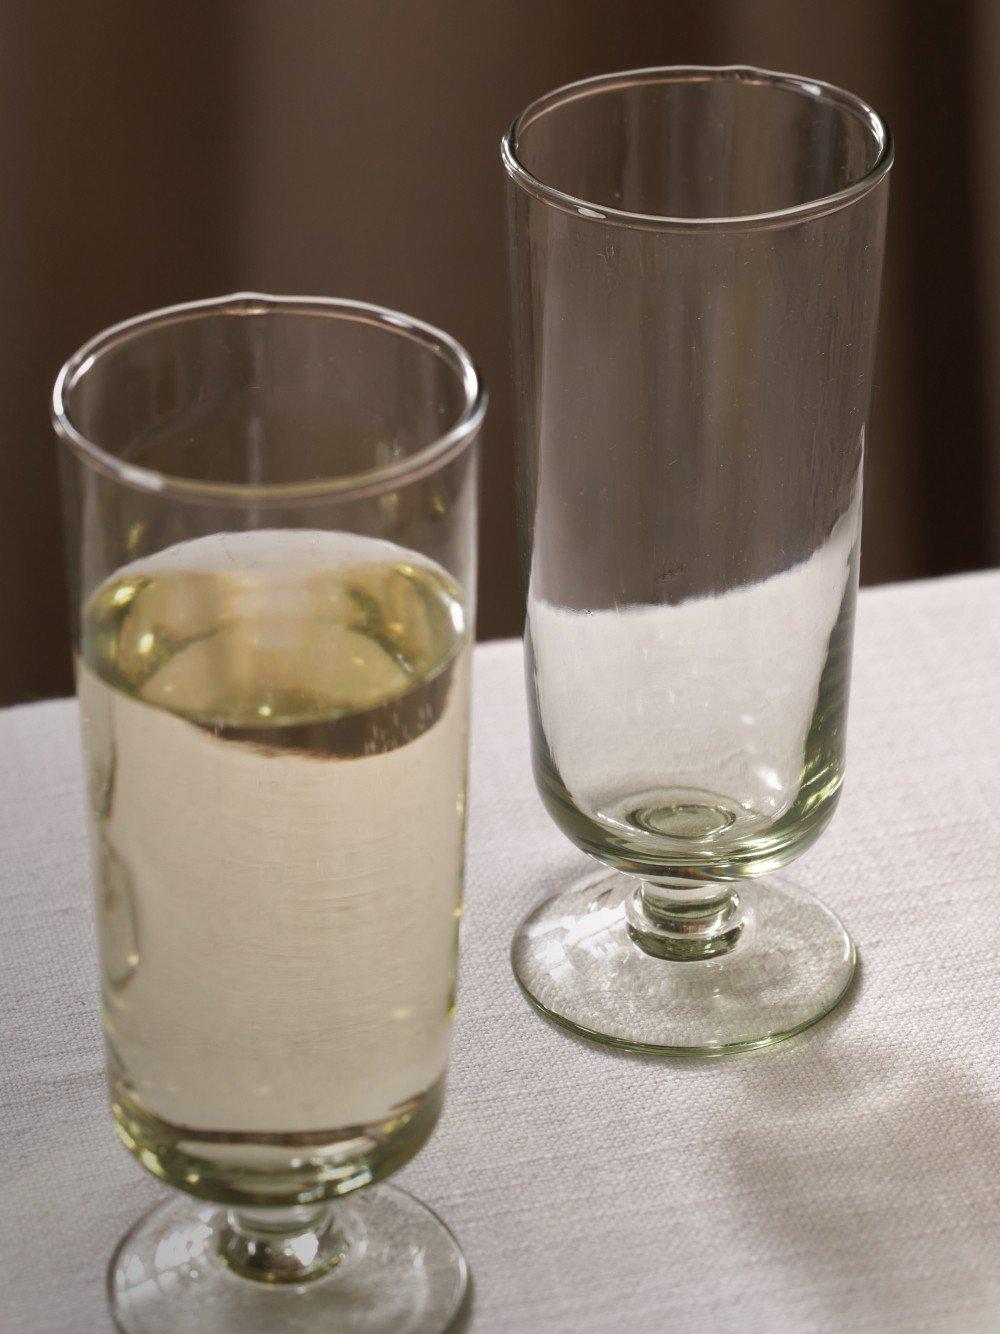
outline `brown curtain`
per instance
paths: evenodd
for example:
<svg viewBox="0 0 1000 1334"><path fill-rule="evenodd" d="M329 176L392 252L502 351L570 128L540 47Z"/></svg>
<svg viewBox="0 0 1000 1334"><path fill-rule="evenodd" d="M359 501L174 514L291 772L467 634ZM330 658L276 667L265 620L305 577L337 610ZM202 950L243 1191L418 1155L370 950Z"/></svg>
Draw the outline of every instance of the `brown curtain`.
<svg viewBox="0 0 1000 1334"><path fill-rule="evenodd" d="M991 367L991 209L982 204L982 106L973 76L991 77L982 55L982 0L773 0L290 0L8 0L0 7L2 306L0 546L1 703L65 692L70 686L54 452L46 417L49 384L65 354L106 324L155 305L242 288L346 295L384 302L443 325L466 343L481 364L493 395L484 474L480 634L516 634L521 620L515 549L507 310L499 134L514 113L546 88L600 70L659 63L757 63L839 82L871 100L889 118L897 137L876 406L872 429L863 575L871 583L983 566L997 557L991 429L997 378Z"/></svg>

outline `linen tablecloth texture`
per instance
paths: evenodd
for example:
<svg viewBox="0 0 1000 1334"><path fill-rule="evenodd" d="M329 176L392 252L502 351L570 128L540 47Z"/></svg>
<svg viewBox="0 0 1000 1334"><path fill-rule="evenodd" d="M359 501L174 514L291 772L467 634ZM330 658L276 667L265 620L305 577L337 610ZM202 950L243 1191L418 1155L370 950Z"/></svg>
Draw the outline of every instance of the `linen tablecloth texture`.
<svg viewBox="0 0 1000 1334"><path fill-rule="evenodd" d="M549 822L531 784L520 644L491 644L477 649L467 912L456 1039L445 1116L429 1145L397 1178L449 1220L469 1257L474 1289L466 1327L477 1333L575 1331L991 1331L1000 1329L1000 1073L997 994L1000 977L1000 573L869 591L861 599L845 796L833 826L791 873L841 913L861 949L861 974L847 1003L813 1031L770 1051L713 1062L632 1057L573 1040L535 1015L517 990L507 961L510 937L525 910L588 864ZM116 1144L106 1110L75 705L63 700L0 713L0 1110L3 1150L0 1232L0 1327L8 1334L86 1334L111 1328L102 1296L106 1262L122 1231L164 1191Z"/></svg>

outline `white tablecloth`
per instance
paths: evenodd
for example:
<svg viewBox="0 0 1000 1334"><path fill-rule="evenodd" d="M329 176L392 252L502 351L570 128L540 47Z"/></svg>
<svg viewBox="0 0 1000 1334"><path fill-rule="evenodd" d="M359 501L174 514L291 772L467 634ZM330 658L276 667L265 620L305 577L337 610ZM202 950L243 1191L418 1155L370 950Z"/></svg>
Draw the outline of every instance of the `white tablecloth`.
<svg viewBox="0 0 1000 1334"><path fill-rule="evenodd" d="M475 1287L466 1326L476 1334L601 1332L1000 1331L1000 625L1000 573L870 591L861 598L846 794L832 828L792 873L840 912L861 947L861 975L849 1002L811 1033L768 1052L708 1063L635 1058L573 1041L533 1013L516 988L507 962L510 936L526 908L586 863L546 819L530 779L519 644L501 643L477 649L472 808L462 987L447 1108L433 1141L398 1179L447 1218L467 1251ZM75 705L63 700L0 713L0 1078L0 1330L81 1334L110 1329L103 1302L104 1266L119 1235L163 1190L116 1144L105 1107Z"/></svg>

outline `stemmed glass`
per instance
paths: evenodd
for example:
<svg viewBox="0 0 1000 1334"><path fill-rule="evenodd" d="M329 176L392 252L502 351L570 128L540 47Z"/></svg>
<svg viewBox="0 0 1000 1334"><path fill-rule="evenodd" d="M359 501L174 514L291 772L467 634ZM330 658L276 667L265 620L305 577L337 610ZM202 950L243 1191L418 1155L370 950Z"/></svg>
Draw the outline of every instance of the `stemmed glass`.
<svg viewBox="0 0 1000 1334"><path fill-rule="evenodd" d="M465 1262L447 1227L406 1192L378 1183L416 1154L432 1133L441 1108L450 1037L463 864L469 667L474 609L477 439L486 400L469 356L448 336L411 318L359 302L241 295L154 312L102 333L68 361L54 388L54 422L60 441L78 690L86 763L111 1107L119 1136L146 1169L183 1193L156 1206L121 1242L108 1274L112 1314L122 1331L441 1331L455 1315L466 1284Z"/></svg>
<svg viewBox="0 0 1000 1334"><path fill-rule="evenodd" d="M816 81L746 68L660 68L600 76L552 92L522 112L505 135L516 388L522 453L521 520L527 593L526 664L537 786L562 832L604 867L561 890L529 914L513 944L516 978L538 1009L578 1033L628 1048L709 1054L767 1045L813 1024L844 996L856 964L854 946L833 912L777 873L816 840L832 817L841 789L860 534L863 448L871 391L891 147L886 124L857 97Z"/></svg>

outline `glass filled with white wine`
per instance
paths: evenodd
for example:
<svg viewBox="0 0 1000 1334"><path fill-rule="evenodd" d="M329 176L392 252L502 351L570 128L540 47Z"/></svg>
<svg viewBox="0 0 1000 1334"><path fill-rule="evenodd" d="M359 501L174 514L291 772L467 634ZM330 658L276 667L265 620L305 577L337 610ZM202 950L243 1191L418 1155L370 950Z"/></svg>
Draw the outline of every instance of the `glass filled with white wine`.
<svg viewBox="0 0 1000 1334"><path fill-rule="evenodd" d="M603 864L537 907L516 936L512 961L521 985L538 1008L576 1032L629 1049L710 1055L769 1045L814 1023L844 996L855 967L855 948L833 912L778 873L822 834L841 792L860 537L863 456L871 392L892 141L885 123L858 97L817 81L749 68L665 67L597 76L549 93L518 116L501 145L508 186L527 616L526 655L537 786L549 811L569 839Z"/></svg>
<svg viewBox="0 0 1000 1334"><path fill-rule="evenodd" d="M244 295L157 311L101 333L66 363L54 388L54 421L60 440L78 696L82 720L112 1114L120 1137L145 1168L184 1194L159 1204L122 1240L108 1275L113 1316L123 1331L442 1330L462 1303L466 1264L448 1229L413 1197L380 1181L420 1151L441 1111L454 1001L463 871L470 658L474 615L477 442L486 400L472 361L452 338L414 319L357 302Z"/></svg>

